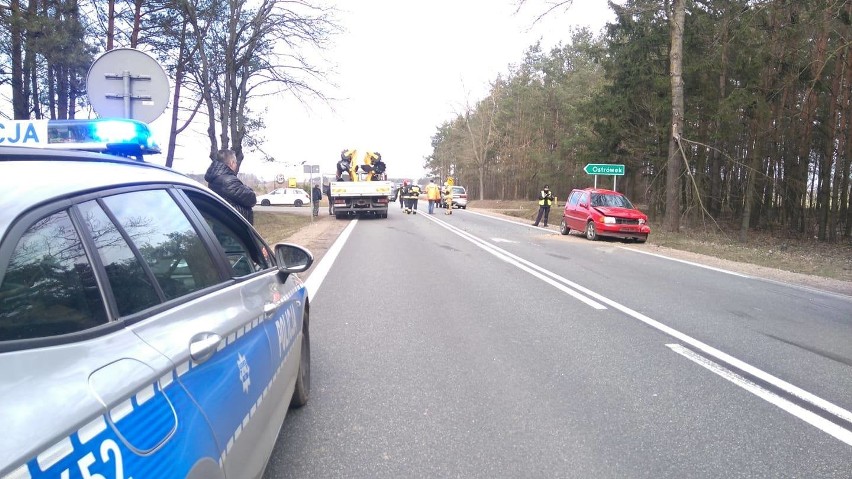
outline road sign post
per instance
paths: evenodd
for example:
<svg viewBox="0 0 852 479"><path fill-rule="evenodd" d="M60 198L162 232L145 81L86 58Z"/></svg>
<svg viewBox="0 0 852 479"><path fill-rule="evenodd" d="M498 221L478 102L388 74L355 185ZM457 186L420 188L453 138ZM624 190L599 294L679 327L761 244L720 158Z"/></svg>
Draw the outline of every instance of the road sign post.
<svg viewBox="0 0 852 479"><path fill-rule="evenodd" d="M594 176L594 187L597 188L597 176L602 175L609 175L613 176L613 190L616 190L616 182L617 176L623 176L625 173L625 166L622 164L587 164L583 170L588 174Z"/></svg>

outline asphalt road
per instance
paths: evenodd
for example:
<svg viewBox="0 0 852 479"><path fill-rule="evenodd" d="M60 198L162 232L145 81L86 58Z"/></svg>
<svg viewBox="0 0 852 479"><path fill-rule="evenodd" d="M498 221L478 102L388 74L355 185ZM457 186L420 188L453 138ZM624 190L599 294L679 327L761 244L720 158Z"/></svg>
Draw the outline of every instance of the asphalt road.
<svg viewBox="0 0 852 479"><path fill-rule="evenodd" d="M307 282L311 293L312 389L309 405L288 415L264 478L353 477L809 477L852 478L852 298L757 279L652 255L613 241L592 242L465 211L430 216L422 213L406 216L393 207L387 220L358 220L347 229L324 257Z"/></svg>

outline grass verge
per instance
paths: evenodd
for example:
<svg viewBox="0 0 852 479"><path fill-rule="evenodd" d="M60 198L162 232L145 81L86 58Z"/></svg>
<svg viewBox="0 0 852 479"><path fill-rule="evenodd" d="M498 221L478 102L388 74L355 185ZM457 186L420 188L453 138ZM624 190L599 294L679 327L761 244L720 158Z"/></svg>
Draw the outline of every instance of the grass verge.
<svg viewBox="0 0 852 479"><path fill-rule="evenodd" d="M297 231L311 223L311 215L280 214L254 211L254 226L268 244L272 245L285 239L291 236Z"/></svg>

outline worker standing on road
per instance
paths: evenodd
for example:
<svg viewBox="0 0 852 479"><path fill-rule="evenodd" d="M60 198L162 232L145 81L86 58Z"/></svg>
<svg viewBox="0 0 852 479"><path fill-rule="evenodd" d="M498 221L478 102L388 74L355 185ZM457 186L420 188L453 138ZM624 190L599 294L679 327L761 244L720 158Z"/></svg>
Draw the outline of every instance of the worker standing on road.
<svg viewBox="0 0 852 479"><path fill-rule="evenodd" d="M444 202L446 206L446 210L445 215L451 215L453 210L453 205L452 198L453 200L452 191L452 187L449 182L445 182L443 190Z"/></svg>
<svg viewBox="0 0 852 479"><path fill-rule="evenodd" d="M326 182L323 186L323 193L325 194L328 201L328 212L330 216L332 213L332 203L330 186L330 182Z"/></svg>
<svg viewBox="0 0 852 479"><path fill-rule="evenodd" d="M544 188L540 191L539 198L539 209L538 214L533 226L538 226L543 217L543 227L548 227L548 218L551 205L553 201L553 196L548 185L544 185Z"/></svg>
<svg viewBox="0 0 852 479"><path fill-rule="evenodd" d="M401 205L403 205L403 210L406 214L410 213L410 200L409 202L410 185L408 180L404 180L401 187L399 189L399 196Z"/></svg>
<svg viewBox="0 0 852 479"><path fill-rule="evenodd" d="M322 192L320 188L319 184L315 184L312 188L312 195L311 199L312 203L312 212L314 217L319 217L319 209L320 203L322 199Z"/></svg>
<svg viewBox="0 0 852 479"><path fill-rule="evenodd" d="M421 189L419 185L415 184L411 184L410 193L411 203L413 210L412 209L413 214L417 214L418 203L419 197L421 193Z"/></svg>
<svg viewBox="0 0 852 479"><path fill-rule="evenodd" d="M403 193L405 200L405 213L417 214L417 205L420 192L420 189L418 185L409 183L407 179L403 187Z"/></svg>
<svg viewBox="0 0 852 479"><path fill-rule="evenodd" d="M439 185L435 184L434 179L431 179L429 184L426 187L427 198L429 203L428 206L428 214L434 214L434 210L436 203L440 201L441 194Z"/></svg>
<svg viewBox="0 0 852 479"><path fill-rule="evenodd" d="M406 184L407 184L407 180L405 180L397 189L397 197L400 205L400 209L404 209L404 196L403 192Z"/></svg>

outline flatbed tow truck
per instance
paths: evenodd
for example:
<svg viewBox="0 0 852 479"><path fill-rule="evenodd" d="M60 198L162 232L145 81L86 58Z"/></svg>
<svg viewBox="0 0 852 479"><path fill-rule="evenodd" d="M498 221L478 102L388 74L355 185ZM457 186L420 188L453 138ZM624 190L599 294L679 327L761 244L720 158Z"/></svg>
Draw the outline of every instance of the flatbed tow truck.
<svg viewBox="0 0 852 479"><path fill-rule="evenodd" d="M378 152L367 152L361 156L359 165L359 156L357 151L349 149L341 151L341 159L337 164L337 171L336 180L330 183L330 198L333 213L338 220L354 216L370 216L387 219L389 200L393 187L393 182L387 181L385 171L386 166ZM343 180L348 177L348 181Z"/></svg>

